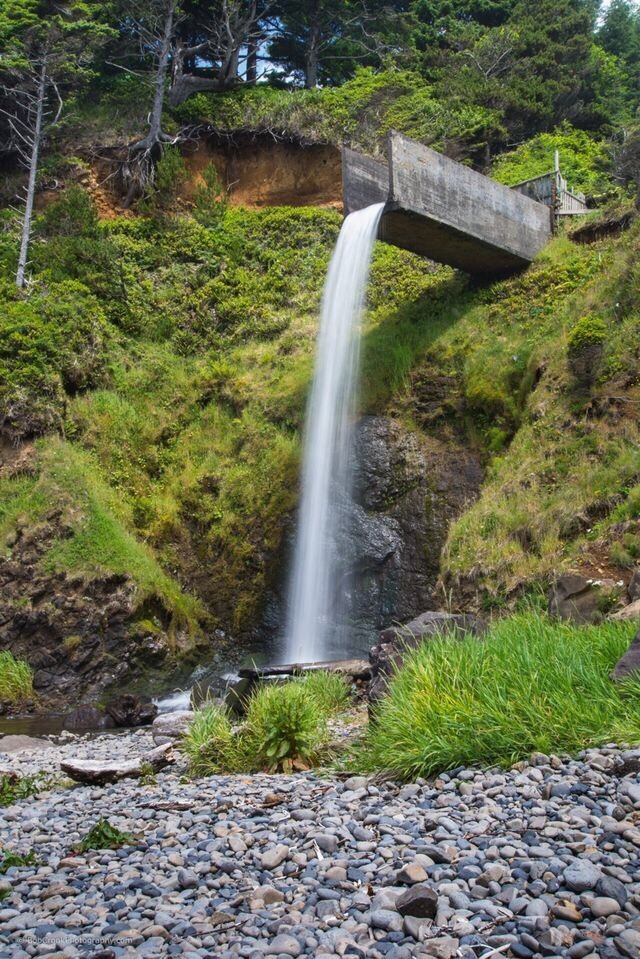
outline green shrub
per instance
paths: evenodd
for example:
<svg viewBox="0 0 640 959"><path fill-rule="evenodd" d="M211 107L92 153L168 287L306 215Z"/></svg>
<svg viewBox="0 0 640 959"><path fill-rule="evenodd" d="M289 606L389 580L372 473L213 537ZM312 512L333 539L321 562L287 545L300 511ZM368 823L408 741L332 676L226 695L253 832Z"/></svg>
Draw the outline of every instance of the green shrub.
<svg viewBox="0 0 640 959"><path fill-rule="evenodd" d="M60 197L47 205L42 215L38 218L37 225L38 231L45 236L95 236L98 228L98 216L94 201L88 192L78 185L73 185L64 190Z"/></svg>
<svg viewBox="0 0 640 959"><path fill-rule="evenodd" d="M554 131L540 134L527 141L513 151L501 155L494 164L491 175L497 180L509 186L554 170L555 150L559 151L561 172L568 182L570 188L588 193L597 193L611 185L610 173L611 159L606 143L595 139L586 132L576 129L566 122Z"/></svg>
<svg viewBox="0 0 640 959"><path fill-rule="evenodd" d="M91 828L78 844L76 848L78 852L87 852L90 850L98 850L116 848L122 846L134 844L136 840L132 834L120 830L109 822L105 817L101 817Z"/></svg>
<svg viewBox="0 0 640 959"><path fill-rule="evenodd" d="M325 740L325 718L318 706L318 701L303 682L287 682L282 685L262 685L249 701L246 719L245 730L248 751L258 767L273 771L281 769L287 772L299 766L310 766L317 757Z"/></svg>
<svg viewBox="0 0 640 959"><path fill-rule="evenodd" d="M14 657L10 651L3 649L0 653L0 702L16 704L31 698L33 694L33 671L27 663Z"/></svg>
<svg viewBox="0 0 640 959"><path fill-rule="evenodd" d="M227 194L224 186L213 163L209 163L202 173L202 183L197 186L194 198L194 208L193 215L200 224L206 227L214 227L219 224L227 209Z"/></svg>
<svg viewBox="0 0 640 959"><path fill-rule="evenodd" d="M366 769L386 769L404 780L429 775L467 765L506 765L527 758L534 750L545 753L572 752L607 742L638 742L640 738L640 676L616 687L609 674L632 638L635 626L608 622L598 626L574 626L553 621L542 614L523 613L496 623L483 640L439 637L427 642L409 656L402 670L392 680L389 696L380 705L361 762Z"/></svg>
<svg viewBox="0 0 640 959"><path fill-rule="evenodd" d="M106 359L111 337L111 331L98 301L85 287L75 281L65 280L46 289L36 289L27 300L6 300L0 303L0 414L5 429L17 439L61 429L66 397L94 386L106 371Z"/></svg>
<svg viewBox="0 0 640 959"><path fill-rule="evenodd" d="M241 771L243 756L243 745L240 737L234 735L228 715L218 706L209 702L197 711L181 743L181 749L189 759L189 767L192 774L196 776L212 775L218 773Z"/></svg>
<svg viewBox="0 0 640 959"><path fill-rule="evenodd" d="M568 342L568 363L570 371L581 385L591 385L595 380L602 363L607 335L607 327L603 320L596 316L588 315L581 318L569 333Z"/></svg>
<svg viewBox="0 0 640 959"><path fill-rule="evenodd" d="M307 673L301 681L302 686L314 701L319 712L325 716L331 716L347 709L350 702L350 693L349 686L344 676L334 673L321 670Z"/></svg>

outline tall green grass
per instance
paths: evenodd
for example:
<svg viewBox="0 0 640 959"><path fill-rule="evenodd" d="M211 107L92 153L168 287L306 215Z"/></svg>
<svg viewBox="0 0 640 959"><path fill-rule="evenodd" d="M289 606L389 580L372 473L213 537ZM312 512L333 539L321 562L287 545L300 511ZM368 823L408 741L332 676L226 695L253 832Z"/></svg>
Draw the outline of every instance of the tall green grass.
<svg viewBox="0 0 640 959"><path fill-rule="evenodd" d="M528 612L497 622L483 641L469 637L461 641L439 636L417 649L392 681L388 698L382 702L359 759L366 769L385 769L404 779L430 775L465 765L509 765L530 755L533 751L571 753L611 741L640 742L640 676L617 687L608 676L633 637L634 626L615 623L581 627L551 621L545 614Z"/></svg>
<svg viewBox="0 0 640 959"><path fill-rule="evenodd" d="M26 662L15 658L9 650L0 651L0 702L16 704L28 699L33 695L33 671Z"/></svg>

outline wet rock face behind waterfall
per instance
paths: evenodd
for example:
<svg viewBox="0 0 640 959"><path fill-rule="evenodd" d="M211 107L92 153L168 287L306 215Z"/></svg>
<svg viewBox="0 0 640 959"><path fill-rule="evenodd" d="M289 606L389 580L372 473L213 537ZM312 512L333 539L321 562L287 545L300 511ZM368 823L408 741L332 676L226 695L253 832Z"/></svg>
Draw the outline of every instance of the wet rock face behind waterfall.
<svg viewBox="0 0 640 959"><path fill-rule="evenodd" d="M169 651L166 635L161 630L151 631L138 621L140 614L136 609L134 583L125 576L105 574L88 582L79 577L48 571L42 561L53 542L71 533L58 516L51 516L48 521L30 529L19 529L8 556L0 558L0 649L9 648L16 656L27 660L34 670L34 688L42 705L55 709L66 708L88 699L145 667L161 665Z"/></svg>
<svg viewBox="0 0 640 959"><path fill-rule="evenodd" d="M482 479L482 466L473 452L449 438L446 442L420 432L407 429L401 421L389 417L369 416L359 419L355 430L353 460L354 483L353 498L343 503L337 541L333 544L341 571L340 584L347 596L347 647L341 647L338 635L329 658L367 657L382 628L409 621L428 608L442 608L445 597L436 593L440 559L450 524L477 495ZM277 563L283 574L275 591L267 595L261 629L264 644L282 635L284 627L284 601L295 522L293 516L284 559Z"/></svg>
<svg viewBox="0 0 640 959"><path fill-rule="evenodd" d="M379 630L394 623L404 622L426 609L443 604L443 597L434 595L439 570L440 558L450 523L477 494L482 478L480 463L468 449L409 430L391 417L363 417L358 423L354 445L355 469L354 500L350 508L350 522L344 524L345 538L341 551L342 555L351 557L350 616L368 649Z"/></svg>

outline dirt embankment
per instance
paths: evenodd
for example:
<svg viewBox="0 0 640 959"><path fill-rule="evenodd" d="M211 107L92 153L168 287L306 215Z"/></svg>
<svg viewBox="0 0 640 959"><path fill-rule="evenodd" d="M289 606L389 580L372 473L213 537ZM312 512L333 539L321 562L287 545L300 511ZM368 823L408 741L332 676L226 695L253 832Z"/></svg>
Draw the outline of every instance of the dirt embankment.
<svg viewBox="0 0 640 959"><path fill-rule="evenodd" d="M327 144L306 145L298 142L275 139L271 136L242 133L231 136L207 136L187 142L182 150L188 173L187 179L177 190L176 207L189 207L199 186L204 183L203 174L209 163L214 165L232 205L259 208L270 206L317 206L342 210L341 154L338 148ZM67 174L51 183L37 197L37 208L42 208L58 196L61 189L72 182L80 183L92 196L101 219L136 215L123 207L123 199L117 192L115 172L123 150L109 149L86 159L87 163L70 168Z"/></svg>

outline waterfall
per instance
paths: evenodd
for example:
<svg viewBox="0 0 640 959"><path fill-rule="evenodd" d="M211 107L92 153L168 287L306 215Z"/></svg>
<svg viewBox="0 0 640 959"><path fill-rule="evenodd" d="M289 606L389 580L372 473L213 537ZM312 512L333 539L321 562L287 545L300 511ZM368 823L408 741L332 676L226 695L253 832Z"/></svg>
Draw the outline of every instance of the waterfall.
<svg viewBox="0 0 640 959"><path fill-rule="evenodd" d="M341 640L344 583L340 583L337 538L341 508L350 492L351 439L359 360L360 322L372 252L384 204L379 203L350 214L343 223L329 267L323 296L316 352L314 378L306 416L300 509L289 594L285 657L288 662L307 662L342 657L344 653L344 635Z"/></svg>

